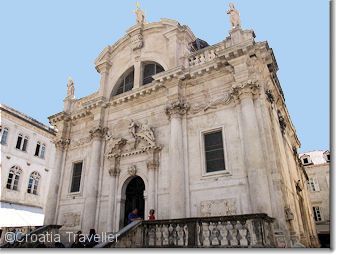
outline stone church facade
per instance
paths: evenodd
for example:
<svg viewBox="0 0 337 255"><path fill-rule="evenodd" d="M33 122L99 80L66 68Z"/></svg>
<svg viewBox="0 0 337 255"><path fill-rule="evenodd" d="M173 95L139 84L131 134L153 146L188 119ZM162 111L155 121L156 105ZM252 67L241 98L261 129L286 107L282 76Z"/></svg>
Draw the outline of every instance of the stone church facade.
<svg viewBox="0 0 337 255"><path fill-rule="evenodd" d="M146 220L149 209L155 209L157 219L164 219L258 213L265 213L275 218L274 232L279 245L289 247L299 242L306 246L317 247L317 236L306 185L306 173L300 165L296 151L300 144L286 107L283 93L276 74L278 67L272 50L266 42L255 42L253 30L242 30L240 24L234 24L225 40L211 46L196 37L188 27L169 19L162 19L158 22L147 23L137 9L137 24L127 30L126 35L112 45L106 47L96 59L95 66L101 77L99 90L85 98L74 99L74 81L68 80L68 94L64 101L64 110L50 117L50 122L57 130L55 165L46 207L45 224L62 224L61 231L82 231L87 234L92 227L98 232L114 232L126 225L126 215L136 206Z"/></svg>

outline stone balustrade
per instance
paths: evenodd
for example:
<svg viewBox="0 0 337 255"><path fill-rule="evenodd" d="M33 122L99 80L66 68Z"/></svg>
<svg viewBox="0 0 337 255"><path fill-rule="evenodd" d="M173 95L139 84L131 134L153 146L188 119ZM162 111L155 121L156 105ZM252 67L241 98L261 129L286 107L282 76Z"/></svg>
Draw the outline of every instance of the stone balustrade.
<svg viewBox="0 0 337 255"><path fill-rule="evenodd" d="M191 67L203 64L207 62L209 62L216 58L216 49L212 48L208 50L205 50L197 54L194 54L188 58L189 67Z"/></svg>
<svg viewBox="0 0 337 255"><path fill-rule="evenodd" d="M120 235L117 242L111 243L101 244L100 247L133 248L137 247L150 248L171 248L176 247L185 248L203 248L220 247L227 248L262 247L275 247L274 237L272 224L273 219L264 214L250 214L246 215L239 215L216 217L190 218L167 220L144 221Z"/></svg>

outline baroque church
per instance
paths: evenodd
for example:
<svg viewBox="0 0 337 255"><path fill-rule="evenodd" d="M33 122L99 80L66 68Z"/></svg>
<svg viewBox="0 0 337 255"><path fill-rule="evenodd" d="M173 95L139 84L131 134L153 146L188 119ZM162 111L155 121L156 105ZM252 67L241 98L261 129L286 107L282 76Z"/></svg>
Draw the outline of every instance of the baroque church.
<svg viewBox="0 0 337 255"><path fill-rule="evenodd" d="M174 20L164 18L157 22L146 23L143 11L138 6L136 12L136 24L127 30L125 35L115 43L106 47L95 60L95 67L100 76L100 85L97 92L79 99L74 97L75 83L69 78L63 111L49 117L49 121L57 130L55 162L55 169L52 173L45 213L45 224L62 224L61 232L82 230L86 234L91 229L101 232L115 232L127 225L127 216L133 208L138 208L142 218L146 219L150 208L155 210L157 219L170 219L263 213L275 219L273 229L278 244L290 247L297 243L310 247L317 247L317 236L306 185L307 175L296 154L300 143L286 107L284 95L277 76L278 65L272 50L266 41L256 42L254 31L242 29L238 11L230 4L229 14L231 25L230 34L217 44L211 45L195 36L189 27Z"/></svg>

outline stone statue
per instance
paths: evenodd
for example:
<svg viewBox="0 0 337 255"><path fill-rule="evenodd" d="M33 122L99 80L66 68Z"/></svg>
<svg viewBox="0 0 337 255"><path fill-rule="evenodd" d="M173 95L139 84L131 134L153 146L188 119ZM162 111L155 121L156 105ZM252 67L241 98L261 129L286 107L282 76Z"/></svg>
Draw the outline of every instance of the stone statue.
<svg viewBox="0 0 337 255"><path fill-rule="evenodd" d="M74 82L71 77L68 78L67 87L67 98L74 98L74 92L75 88L74 86Z"/></svg>
<svg viewBox="0 0 337 255"><path fill-rule="evenodd" d="M226 13L230 15L230 21L233 29L235 28L239 28L241 26L240 19L240 15L237 9L236 10L233 3L229 3L229 9Z"/></svg>
<svg viewBox="0 0 337 255"><path fill-rule="evenodd" d="M130 123L128 128L130 133L131 133L134 138L136 138L136 134L138 126L138 124L131 119Z"/></svg>
<svg viewBox="0 0 337 255"><path fill-rule="evenodd" d="M141 127L141 130L144 136L149 140L153 142L155 142L155 138L153 129L148 125L148 122L147 119Z"/></svg>
<svg viewBox="0 0 337 255"><path fill-rule="evenodd" d="M136 4L137 9L133 12L136 14L136 20L137 24L144 24L145 20L145 16L144 11L140 9L140 5L138 1Z"/></svg>
<svg viewBox="0 0 337 255"><path fill-rule="evenodd" d="M135 150L137 146L139 142L139 140L137 134L137 133L139 126L136 122L131 119L128 129L129 129L129 131L135 140L134 144L134 148Z"/></svg>

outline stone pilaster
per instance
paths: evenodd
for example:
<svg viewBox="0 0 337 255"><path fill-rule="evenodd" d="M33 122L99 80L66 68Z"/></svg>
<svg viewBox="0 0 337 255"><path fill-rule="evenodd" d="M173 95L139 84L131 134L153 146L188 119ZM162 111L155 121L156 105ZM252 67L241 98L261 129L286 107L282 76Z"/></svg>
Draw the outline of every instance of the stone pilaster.
<svg viewBox="0 0 337 255"><path fill-rule="evenodd" d="M148 189L147 193L148 197L147 202L147 206L149 210L151 209L155 209L156 211L155 194L155 174L158 169L159 165L159 162L155 160L152 160L147 162L148 176Z"/></svg>
<svg viewBox="0 0 337 255"><path fill-rule="evenodd" d="M111 176L110 180L109 197L108 203L107 222L107 232L113 232L114 230L115 205L116 189L116 184L120 173L119 164L120 157L117 154L112 160L112 166L113 166L109 171L109 175Z"/></svg>
<svg viewBox="0 0 337 255"><path fill-rule="evenodd" d="M100 88L99 93L100 91L100 96L103 96L108 94L106 90L107 90L108 86L108 81L109 73L111 66L111 64L109 60L110 54L107 54L105 58L104 62L103 62L96 66L96 70L101 74L100 84Z"/></svg>
<svg viewBox="0 0 337 255"><path fill-rule="evenodd" d="M91 149L89 165L86 171L85 181L84 188L84 196L85 200L83 218L82 229L84 233L88 233L91 228L95 228L96 209L97 205L98 187L99 174L102 144L102 140L106 132L106 128L101 128L103 127L99 126L90 131L91 143Z"/></svg>
<svg viewBox="0 0 337 255"><path fill-rule="evenodd" d="M268 183L268 179L266 170L264 166L262 145L258 127L257 117L253 100L253 95L259 92L259 86L254 82L248 82L234 88L234 94L240 104L241 112L241 119L244 150L244 157L245 165L248 177L251 205L253 213L265 213L271 216L271 204L270 193Z"/></svg>
<svg viewBox="0 0 337 255"><path fill-rule="evenodd" d="M55 155L55 167L51 173L49 188L46 201L45 212L44 225L46 225L57 224L56 220L57 220L55 216L56 216L58 196L59 191L60 179L62 167L64 151L66 150L71 140L67 139L61 139L56 141L55 142L55 146L56 150Z"/></svg>
<svg viewBox="0 0 337 255"><path fill-rule="evenodd" d="M170 105L166 109L166 113L170 119L170 132L169 151L169 155L170 169L167 170L170 172L170 218L184 218L186 214L185 203L185 182L184 159L183 139L182 120L182 116L185 115L188 109L188 105L180 101L176 101Z"/></svg>

